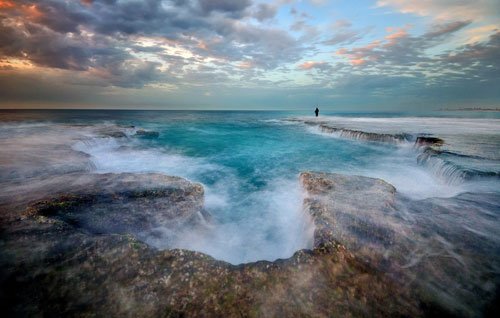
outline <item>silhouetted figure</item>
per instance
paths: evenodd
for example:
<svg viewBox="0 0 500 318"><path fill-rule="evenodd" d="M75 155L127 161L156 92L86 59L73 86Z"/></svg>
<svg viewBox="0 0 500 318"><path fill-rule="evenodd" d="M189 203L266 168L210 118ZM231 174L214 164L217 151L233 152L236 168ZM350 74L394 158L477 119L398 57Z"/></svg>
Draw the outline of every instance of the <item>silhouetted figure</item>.
<svg viewBox="0 0 500 318"><path fill-rule="evenodd" d="M318 117L319 111L319 110L316 106L315 112L314 110L316 117Z"/></svg>

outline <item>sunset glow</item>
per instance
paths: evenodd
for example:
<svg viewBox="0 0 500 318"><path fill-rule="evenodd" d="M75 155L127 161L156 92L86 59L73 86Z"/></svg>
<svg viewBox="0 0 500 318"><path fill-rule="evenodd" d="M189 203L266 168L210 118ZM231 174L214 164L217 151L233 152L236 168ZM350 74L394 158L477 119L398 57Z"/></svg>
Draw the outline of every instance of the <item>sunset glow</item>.
<svg viewBox="0 0 500 318"><path fill-rule="evenodd" d="M421 96L426 96L426 107L497 106L500 99L498 90L500 50L499 8L496 1L484 0L476 2L422 1L358 1L355 7L347 1L220 1L201 0L180 2L163 0L139 1L124 0L112 1L59 1L1 0L0 5L0 85L0 103L0 107L13 108L45 104L50 100L70 108L76 104L91 107L116 108L133 100L133 108L242 108L246 109L299 108L313 99L328 107L349 109L353 103L364 109L394 109L402 106L393 97L404 97L406 107L421 105ZM257 90L269 98L255 103L246 99ZM435 93L443 86L447 87L446 91ZM463 96L464 87L468 87L467 96ZM237 99L247 100L238 105ZM28 86L15 83L33 83Z"/></svg>

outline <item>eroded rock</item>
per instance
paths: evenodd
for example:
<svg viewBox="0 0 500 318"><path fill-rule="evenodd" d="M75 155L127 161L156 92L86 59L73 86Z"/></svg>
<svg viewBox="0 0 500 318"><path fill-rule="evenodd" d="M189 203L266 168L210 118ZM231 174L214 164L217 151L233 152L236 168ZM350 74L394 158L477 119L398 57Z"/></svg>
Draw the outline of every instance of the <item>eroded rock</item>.
<svg viewBox="0 0 500 318"><path fill-rule="evenodd" d="M273 262L263 261L235 266L212 258L201 253L176 249L159 251L142 242L131 230L132 225L148 226L148 222L157 222L155 211L165 218L193 215L202 207L202 188L183 179L158 175L109 174L95 177L95 183L81 181L72 188L66 188L65 192L30 205L21 218L11 222L3 236L0 262L2 289L2 302L7 305L3 312L8 315L75 316L212 316L268 316L272 317L307 316L349 316L354 317L419 316L421 312L408 290L355 256L333 237L315 236L315 249L296 252L291 258ZM116 222L120 229L106 232L92 230L96 225L81 225L90 219L96 224ZM135 209L119 208L119 202L133 205ZM314 218L326 219L317 213Z"/></svg>
<svg viewBox="0 0 500 318"><path fill-rule="evenodd" d="M444 144L444 140L440 138L436 137L420 136L416 138L415 145L418 146L441 146Z"/></svg>
<svg viewBox="0 0 500 318"><path fill-rule="evenodd" d="M201 217L200 212L203 208L203 187L199 184L192 183L181 178L167 176L159 174L97 174L87 178L89 182L73 189L70 193L39 201L28 208L24 216L41 216L59 220L72 225L79 230L84 230L96 234L112 233L123 234L132 234L136 236L157 226L164 226L173 220L177 221L193 222L196 218Z"/></svg>
<svg viewBox="0 0 500 318"><path fill-rule="evenodd" d="M450 198L431 198L415 201L398 194L393 186L380 179L318 172L305 172L299 177L308 195L304 202L306 211L315 217L315 244L336 240L357 257L414 290L426 315L439 316L478 317L495 302L495 294L500 285L500 257L491 251L497 251L499 237L491 220L492 214L485 211L500 211L497 194L476 194L466 193Z"/></svg>

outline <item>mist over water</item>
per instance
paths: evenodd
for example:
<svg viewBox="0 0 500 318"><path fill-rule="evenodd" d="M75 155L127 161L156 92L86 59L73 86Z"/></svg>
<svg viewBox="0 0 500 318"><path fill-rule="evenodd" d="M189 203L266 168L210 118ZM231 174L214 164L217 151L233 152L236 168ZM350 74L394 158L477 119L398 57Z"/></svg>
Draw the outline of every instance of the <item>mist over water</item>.
<svg viewBox="0 0 500 318"><path fill-rule="evenodd" d="M183 177L203 184L205 191L205 208L214 218L203 230L158 228L151 233L143 233L141 239L160 249L183 248L204 252L216 258L235 264L260 260L272 260L289 257L297 250L312 247L313 230L310 218L302 212L303 192L298 181L299 172L310 170L369 176L383 179L394 185L400 194L411 200L421 200L435 198L452 198L464 193L475 193L478 209L485 210L496 217L486 226L482 221L469 226L470 230L498 241L498 235L489 230L498 225L498 210L494 205L481 207L481 193L498 193L498 179L486 179L450 181L450 175L441 170L418 163L416 158L423 152L411 143L391 144L344 138L323 132L302 122L316 119L287 113L257 112L43 112L26 120L19 118L9 121L6 113L0 131L2 151L2 179L19 181L29 177L75 171L86 171L91 173L156 172ZM499 119L417 118L393 118L349 117L337 116L321 116L320 120L337 127L384 133L426 134L440 137L446 141L443 149L463 156L453 156L450 161L471 169L499 172ZM159 137L154 139L140 138L133 136L138 128L159 132ZM111 129L123 131L128 137L117 138L102 133ZM413 219L420 217L402 209L402 218ZM442 205L452 206L448 201Z"/></svg>

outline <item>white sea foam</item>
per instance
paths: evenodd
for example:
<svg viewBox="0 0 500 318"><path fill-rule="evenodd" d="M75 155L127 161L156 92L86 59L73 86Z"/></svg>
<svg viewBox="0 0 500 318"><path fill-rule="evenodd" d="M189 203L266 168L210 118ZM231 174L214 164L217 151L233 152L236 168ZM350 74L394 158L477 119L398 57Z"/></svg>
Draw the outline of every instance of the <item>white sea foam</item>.
<svg viewBox="0 0 500 318"><path fill-rule="evenodd" d="M350 140L354 142L377 141L376 138L360 138L358 133L351 133L353 130L379 134L404 134L408 133L414 136L429 134L445 139L445 145L439 148L445 152L442 156L439 151L423 160L422 153L426 147L414 147L411 140L406 141L392 140L381 135L380 141L388 140L390 145L366 143L368 147L385 147L387 154L386 158L380 158L365 168L354 168L354 173L381 178L394 184L398 190L412 198L419 199L430 197L450 197L466 191L471 191L477 186L484 190L485 185L495 184L482 179L495 178L495 173L500 172L500 155L497 151L500 147L500 120L496 119L429 118L357 118L326 116L320 119L308 117L294 118L289 121L303 126L308 132L326 137ZM322 129L322 125L338 129ZM399 146L394 149L393 145Z"/></svg>
<svg viewBox="0 0 500 318"><path fill-rule="evenodd" d="M296 250L312 247L313 228L309 217L302 212L302 193L297 179L287 180L273 177L264 189L247 193L241 193L245 180L240 180L231 169L211 163L202 158L194 158L166 150L148 148L144 149L129 139L105 138L93 138L75 143L74 149L89 154L96 168L96 172L102 173L113 172L157 172L184 177L197 182L203 175L209 175L217 180L214 184L204 185L206 192L205 208L214 216L214 224L206 229L193 231L189 228L157 228L149 234L144 232L144 239L150 244L159 248L182 248L204 252L215 257L235 264L265 259L270 260L290 257Z"/></svg>
<svg viewBox="0 0 500 318"><path fill-rule="evenodd" d="M295 180L276 180L274 184L262 191L252 193L248 199L251 203L245 206L247 214L231 222L217 222L205 230L193 230L189 228L157 228L151 234L144 239L150 244L159 248L169 248L176 247L204 252L216 258L236 264L260 260L274 260L278 258L288 258L297 250L312 247L313 228L311 220L302 213L301 206L302 202L301 191Z"/></svg>
<svg viewBox="0 0 500 318"><path fill-rule="evenodd" d="M92 172L159 172L184 177L194 181L205 180L205 206L215 219L195 228L183 226L162 227L141 234L141 239L158 248L183 248L200 251L234 264L265 259L272 260L291 256L296 250L311 247L314 229L308 216L302 212L302 193L294 169L321 167L318 170L369 176L383 179L394 185L399 193L417 201L401 198L394 219L381 214L372 216L388 222L378 222L388 228L406 228L402 234L416 247L408 253L406 267L415 268L426 262L433 269L420 274L419 279L429 279L429 291L443 290L441 295L459 307L472 299L469 289L475 292L489 288L491 273L498 273L498 258L493 257L500 241L498 229L498 181L448 183L447 165L440 166L431 162L436 167L436 171L418 164L416 159L421 152L410 143L397 145L365 142L361 140L339 139L299 122L299 131L292 127L291 134L287 134L289 124L279 126L280 130L276 143L258 143L256 147L247 139L244 146L231 144L218 158L189 156L180 150L163 147L158 143L132 138L135 129L121 127L131 138L104 138L98 131L117 128L115 124L78 126L50 124L8 124L0 127L0 171L32 172L2 188L0 199L30 195L30 199L41 197L51 191L49 179L54 173L74 172L84 173L88 168L85 164L90 160ZM331 117L328 125L335 126L339 123L357 125L362 130L377 129L383 133L434 133L458 149L461 144L464 152L493 160L498 156L498 120L472 120L405 118L349 118ZM234 161L245 160L242 165L261 170L242 175L219 157L232 156L234 150ZM197 132L202 136L232 133L227 130L203 126ZM394 240L389 247L397 249L403 242ZM73 145L73 149L89 156L77 156L68 145ZM336 163L327 156L340 152L335 158L341 162ZM58 176L59 180L69 180L74 175ZM284 148L302 143L289 152ZM256 175L260 179L252 184L249 180ZM316 135L304 133L303 127ZM269 120L267 127L278 123ZM290 160L279 160L284 156L290 156ZM449 262L459 265L450 268ZM472 160L464 157L465 164ZM367 158L358 159L366 153Z"/></svg>
<svg viewBox="0 0 500 318"><path fill-rule="evenodd" d="M329 116L323 116L317 119L313 117L305 117L301 117L291 118L294 120L323 122L347 128L358 129L370 132L393 133L403 132L412 133L420 133L424 132L436 134L447 134L466 133L475 134L479 133L494 134L499 134L500 119L490 118L452 118L430 117L406 117L388 118L366 117L351 117Z"/></svg>

